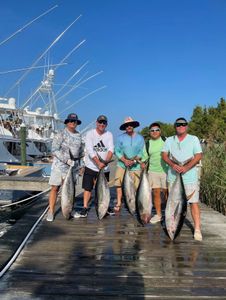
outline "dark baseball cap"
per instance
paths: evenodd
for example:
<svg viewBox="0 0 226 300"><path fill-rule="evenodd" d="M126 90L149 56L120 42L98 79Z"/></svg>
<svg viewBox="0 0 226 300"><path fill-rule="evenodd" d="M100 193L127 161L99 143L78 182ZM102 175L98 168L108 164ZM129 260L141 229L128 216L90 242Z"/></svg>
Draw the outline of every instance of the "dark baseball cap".
<svg viewBox="0 0 226 300"><path fill-rule="evenodd" d="M177 118L174 124L179 123L188 123L186 119L184 117L180 117L178 118Z"/></svg>
<svg viewBox="0 0 226 300"><path fill-rule="evenodd" d="M97 118L97 122L100 121L104 121L108 122L108 120L106 116L105 115L101 115Z"/></svg>
<svg viewBox="0 0 226 300"><path fill-rule="evenodd" d="M157 122L152 122L154 123L150 124L149 129L151 129L153 127L157 127L161 128L160 124Z"/></svg>
<svg viewBox="0 0 226 300"><path fill-rule="evenodd" d="M81 124L81 120L79 120L77 114L73 113L70 113L67 117L64 122L64 124L66 124L70 122L76 122L78 126L79 125Z"/></svg>

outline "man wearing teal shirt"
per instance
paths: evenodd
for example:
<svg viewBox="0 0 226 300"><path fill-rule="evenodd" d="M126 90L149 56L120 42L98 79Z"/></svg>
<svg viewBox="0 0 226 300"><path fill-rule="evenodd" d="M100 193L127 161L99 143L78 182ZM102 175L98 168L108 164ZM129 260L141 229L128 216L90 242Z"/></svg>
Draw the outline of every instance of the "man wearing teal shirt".
<svg viewBox="0 0 226 300"><path fill-rule="evenodd" d="M126 132L122 134L118 137L115 148L115 154L118 159L118 161L115 176L115 182L117 197L117 203L114 209L116 213L119 212L121 208L122 194L122 183L126 167L129 167L131 176L133 178L135 187L137 188L139 184L140 172L141 168L138 162L141 158L144 144L144 140L142 136L133 130L140 125L139 122L135 121L130 117L127 117L122 125L121 124L120 129Z"/></svg>
<svg viewBox="0 0 226 300"><path fill-rule="evenodd" d="M168 138L162 150L162 157L165 162L170 166L168 173L168 180L170 187L176 178L176 174L178 173L182 174L185 190L188 202L191 206L191 212L194 223L194 239L200 241L202 240L202 236L200 226L200 219L199 196L198 173L196 166L202 157L202 151L200 143L197 137L189 134L187 134L188 126L186 119L181 117L176 120L174 124L176 132L176 135ZM182 166L175 161L182 163L188 160L190 161L183 166Z"/></svg>
<svg viewBox="0 0 226 300"><path fill-rule="evenodd" d="M160 124L155 122L149 126L150 135L150 139L144 148L142 158L142 162L148 162L149 183L152 190L153 190L154 204L156 211L156 215L153 216L149 222L153 224L161 221L162 216L161 209L161 190L163 191L166 201L167 197L167 178L166 180L168 167L161 157L161 151L163 147L164 143L163 138L162 140L161 133ZM142 163L142 168L146 167Z"/></svg>

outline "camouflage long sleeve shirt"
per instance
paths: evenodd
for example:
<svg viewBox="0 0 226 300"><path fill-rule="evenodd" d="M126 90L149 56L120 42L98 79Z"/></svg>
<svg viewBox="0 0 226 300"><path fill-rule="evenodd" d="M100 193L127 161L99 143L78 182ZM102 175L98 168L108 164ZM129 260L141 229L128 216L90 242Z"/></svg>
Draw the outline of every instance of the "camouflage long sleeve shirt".
<svg viewBox="0 0 226 300"><path fill-rule="evenodd" d="M72 133L66 128L54 136L52 146L52 152L53 158L52 169L57 168L61 171L64 176L67 172L69 168L69 167L66 162L70 159L74 159L75 161L75 168L77 168L81 161L77 160L75 160L84 156L84 143L81 134L78 132Z"/></svg>

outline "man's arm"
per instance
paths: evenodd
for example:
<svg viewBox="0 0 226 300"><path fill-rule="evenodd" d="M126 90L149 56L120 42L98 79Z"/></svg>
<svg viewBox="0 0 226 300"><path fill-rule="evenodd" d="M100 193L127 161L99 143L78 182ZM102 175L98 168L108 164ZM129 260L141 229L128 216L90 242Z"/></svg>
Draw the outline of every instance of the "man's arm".
<svg viewBox="0 0 226 300"><path fill-rule="evenodd" d="M196 154L195 154L193 159L183 166L181 166L181 173L183 173L183 174L190 170L193 167L200 161L202 157L202 153L198 153Z"/></svg>
<svg viewBox="0 0 226 300"><path fill-rule="evenodd" d="M52 155L59 159L61 161L65 163L67 163L68 157L65 157L65 155L63 151L61 150L61 146L63 142L63 132L60 132L54 136L52 144Z"/></svg>
<svg viewBox="0 0 226 300"><path fill-rule="evenodd" d="M183 174L190 170L193 167L200 161L202 157L202 153L198 153L194 155L194 156L186 165L182 166L179 165L172 161L169 157L168 153L166 152L162 152L162 159L174 170L179 173L181 173Z"/></svg>

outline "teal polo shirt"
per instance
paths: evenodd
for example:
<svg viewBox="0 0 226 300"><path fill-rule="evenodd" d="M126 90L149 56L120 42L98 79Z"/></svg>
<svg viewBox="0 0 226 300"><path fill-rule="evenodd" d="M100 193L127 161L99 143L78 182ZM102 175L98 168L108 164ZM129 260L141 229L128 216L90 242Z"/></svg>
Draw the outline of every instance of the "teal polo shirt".
<svg viewBox="0 0 226 300"><path fill-rule="evenodd" d="M162 152L166 152L168 153L170 158L174 157L176 159L180 162L182 163L189 159L194 157L195 154L202 153L202 150L198 137L193 135L187 134L185 138L181 141L180 142L178 138L175 134L175 136L168 137L162 149ZM186 184L196 183L198 180L198 176L197 167L195 166L192 168L184 174L182 175L183 179L183 182ZM175 181L176 177L176 172L171 168L169 168L168 173L168 181L171 183Z"/></svg>

